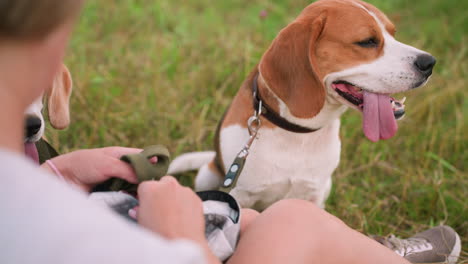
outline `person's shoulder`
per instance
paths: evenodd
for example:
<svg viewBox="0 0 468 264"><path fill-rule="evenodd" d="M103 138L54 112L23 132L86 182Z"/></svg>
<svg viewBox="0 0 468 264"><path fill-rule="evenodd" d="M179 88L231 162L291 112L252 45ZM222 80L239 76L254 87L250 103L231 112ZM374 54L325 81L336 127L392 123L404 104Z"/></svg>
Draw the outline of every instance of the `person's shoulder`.
<svg viewBox="0 0 468 264"><path fill-rule="evenodd" d="M21 154L10 151L9 150L0 148L0 171L2 176L5 176L13 174L13 176L21 174L27 171L33 171L38 169L38 165L34 164L34 162Z"/></svg>
<svg viewBox="0 0 468 264"><path fill-rule="evenodd" d="M56 185L61 185L60 180L58 180L56 176L40 168L38 164L23 155L0 148L0 196L7 199L23 195L27 192L32 195L42 189L52 189L49 187Z"/></svg>
<svg viewBox="0 0 468 264"><path fill-rule="evenodd" d="M15 152L2 148L0 148L0 171L12 170L16 171L29 170L34 170L38 168L39 166L25 156Z"/></svg>

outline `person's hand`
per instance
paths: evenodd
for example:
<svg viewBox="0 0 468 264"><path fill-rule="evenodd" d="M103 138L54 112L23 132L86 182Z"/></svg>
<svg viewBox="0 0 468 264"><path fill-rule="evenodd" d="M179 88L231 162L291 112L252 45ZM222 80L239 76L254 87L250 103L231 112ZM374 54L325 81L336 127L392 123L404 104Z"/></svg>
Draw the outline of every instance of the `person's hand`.
<svg viewBox="0 0 468 264"><path fill-rule="evenodd" d="M179 184L176 179L170 176L165 176L159 181L147 181L140 184L138 188L138 195L140 203L137 218L139 224L169 239L183 238L193 240L199 242L205 238L204 233L204 219L202 206L202 202L198 196L190 189Z"/></svg>
<svg viewBox="0 0 468 264"><path fill-rule="evenodd" d="M95 186L111 178L118 178L123 179L131 183L137 183L136 175L130 165L120 160L121 156L128 154L138 153L142 151L142 149L118 147L107 147L105 148L80 150L58 156L50 160L66 180L67 181L73 183L84 190L88 192ZM46 163L45 163L40 166L54 172L54 170Z"/></svg>
<svg viewBox="0 0 468 264"><path fill-rule="evenodd" d="M165 176L159 181L147 181L140 184L138 189L139 205L137 212L137 220L140 225L168 239L186 239L191 240L198 244L204 251L209 263L219 263L219 261L212 253L209 248L208 243L205 237L205 221L203 213L203 208L201 199L190 189L179 184L176 179L170 176Z"/></svg>

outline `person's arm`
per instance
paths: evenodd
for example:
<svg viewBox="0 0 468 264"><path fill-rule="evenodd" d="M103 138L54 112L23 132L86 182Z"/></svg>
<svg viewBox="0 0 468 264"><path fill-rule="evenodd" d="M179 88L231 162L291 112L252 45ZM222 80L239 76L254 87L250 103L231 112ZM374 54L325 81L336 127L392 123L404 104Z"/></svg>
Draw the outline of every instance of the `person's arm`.
<svg viewBox="0 0 468 264"><path fill-rule="evenodd" d="M142 226L171 240L178 239L188 239L198 244L203 250L210 263L220 263L217 257L212 254L205 237L204 230L204 218L202 210L202 202L191 189L181 186L173 177L164 177L161 181L144 182L138 190L140 205L138 220ZM41 166L55 174L60 173L65 180L74 184L87 192L96 185L112 177L122 178L132 183L136 183L136 177L130 166L119 159L122 155L141 152L139 149L116 147L108 147L99 149L81 150L62 155L51 160L56 168L51 168L49 164L45 163Z"/></svg>
<svg viewBox="0 0 468 264"><path fill-rule="evenodd" d="M0 225L0 244L2 248L0 263L69 263L103 263L122 264L135 263L144 264L148 263L199 264L207 263L201 246L185 237L170 239L165 238L161 235L153 233L138 225L132 224L105 207L101 207L87 199L86 195L71 188L67 188L66 183L60 181L54 176L39 170L32 164L20 157L2 156L0 151L2 163L0 191L0 209L2 217L2 225Z"/></svg>

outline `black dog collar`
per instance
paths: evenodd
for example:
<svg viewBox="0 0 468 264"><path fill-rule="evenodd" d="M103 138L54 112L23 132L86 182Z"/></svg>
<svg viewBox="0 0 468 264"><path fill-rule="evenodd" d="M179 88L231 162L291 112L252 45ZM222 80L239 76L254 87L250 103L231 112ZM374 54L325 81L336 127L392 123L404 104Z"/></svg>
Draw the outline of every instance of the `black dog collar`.
<svg viewBox="0 0 468 264"><path fill-rule="evenodd" d="M258 88L258 79L259 73L257 73L254 78L252 87L253 91L253 103L254 109L258 109L260 102L262 102L262 106L261 113L267 120L281 128L291 132L298 133L310 133L316 131L320 129L312 129L296 124L292 123L281 116L277 113L262 100Z"/></svg>

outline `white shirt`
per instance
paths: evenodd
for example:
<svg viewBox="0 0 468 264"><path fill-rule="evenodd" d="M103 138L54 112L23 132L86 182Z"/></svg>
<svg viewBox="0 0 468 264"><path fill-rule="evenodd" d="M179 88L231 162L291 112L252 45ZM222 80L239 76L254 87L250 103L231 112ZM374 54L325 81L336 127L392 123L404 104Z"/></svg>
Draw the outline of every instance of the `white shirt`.
<svg viewBox="0 0 468 264"><path fill-rule="evenodd" d="M26 158L8 151L0 149L0 264L21 264L26 263L43 264L75 263L80 264L97 263L101 264L136 263L140 264L151 263L191 264L205 263L204 257L200 248L194 243L184 240L167 240L129 222L114 213L87 200L86 194L71 187L56 177L41 170Z"/></svg>

